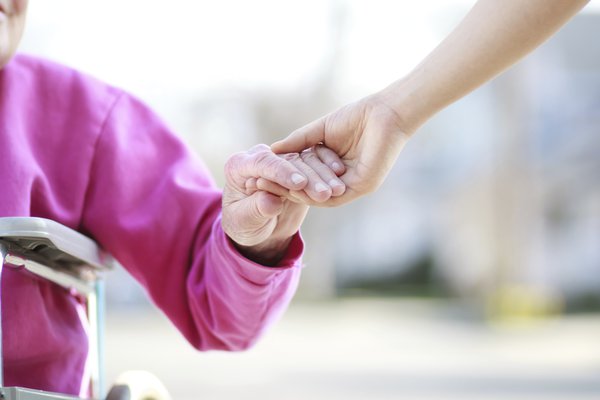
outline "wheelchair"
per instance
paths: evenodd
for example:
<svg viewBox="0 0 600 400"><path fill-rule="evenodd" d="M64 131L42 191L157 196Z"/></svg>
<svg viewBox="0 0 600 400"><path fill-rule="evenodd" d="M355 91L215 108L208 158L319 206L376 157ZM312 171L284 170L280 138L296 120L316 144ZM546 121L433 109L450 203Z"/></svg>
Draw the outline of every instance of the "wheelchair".
<svg viewBox="0 0 600 400"><path fill-rule="evenodd" d="M22 269L48 280L85 298L87 315L89 322L89 361L92 366L90 387L93 400L171 400L168 392L159 380L150 373L143 371L129 371L119 377L106 396L103 367L104 363L104 294L102 276L114 266L115 262L109 255L101 250L93 240L67 227L49 219L30 217L0 218L0 280L3 268ZM0 400L80 400L80 397L20 387L5 387L3 382L2 345L0 334Z"/></svg>

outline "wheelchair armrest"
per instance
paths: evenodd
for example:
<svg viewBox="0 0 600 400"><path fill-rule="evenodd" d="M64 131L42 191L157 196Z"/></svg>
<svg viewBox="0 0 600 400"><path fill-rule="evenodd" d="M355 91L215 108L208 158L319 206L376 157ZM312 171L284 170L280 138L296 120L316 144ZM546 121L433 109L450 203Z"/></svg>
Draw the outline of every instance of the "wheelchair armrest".
<svg viewBox="0 0 600 400"><path fill-rule="evenodd" d="M8 251L48 266L54 269L79 277L86 273L94 274L112 268L112 259L98 247L94 241L80 233L56 222L48 219L33 217L9 217L0 219L0 240L7 246Z"/></svg>

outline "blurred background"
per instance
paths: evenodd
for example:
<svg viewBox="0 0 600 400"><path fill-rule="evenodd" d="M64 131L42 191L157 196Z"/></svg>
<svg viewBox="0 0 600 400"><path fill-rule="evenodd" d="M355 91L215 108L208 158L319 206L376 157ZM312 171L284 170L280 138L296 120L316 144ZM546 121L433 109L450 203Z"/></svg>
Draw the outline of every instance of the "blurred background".
<svg viewBox="0 0 600 400"><path fill-rule="evenodd" d="M258 346L245 354L196 353L149 304L142 290L121 269L108 277L108 379L125 369L151 369L163 379L176 399L452 399L600 399L600 142L600 1L593 0L584 11L537 51L509 71L438 114L409 143L380 191L339 209L312 209L302 231L308 246L301 288L288 312ZM475 1L427 0L412 2L331 0L282 2L273 0L171 1L142 0L87 2L74 0L32 1L22 51L65 63L133 93L149 104L202 157L222 185L224 161L232 154L260 142L270 143L329 111L380 89L409 72L459 22Z"/></svg>

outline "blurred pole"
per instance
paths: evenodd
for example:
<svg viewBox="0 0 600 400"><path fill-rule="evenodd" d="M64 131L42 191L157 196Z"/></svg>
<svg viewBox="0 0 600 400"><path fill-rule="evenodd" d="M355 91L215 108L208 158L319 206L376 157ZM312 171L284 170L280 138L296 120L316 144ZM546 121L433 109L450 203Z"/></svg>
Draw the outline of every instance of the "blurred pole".
<svg viewBox="0 0 600 400"><path fill-rule="evenodd" d="M498 134L496 138L496 167L492 177L493 182L491 186L494 215L492 220L495 239L495 265L489 301L489 311L492 318L504 320L517 318L525 320L549 312L550 299L544 298L543 283L534 276L536 259L540 248L539 241L543 239L544 216L540 193L540 183L535 174L536 159L532 140L533 134L530 122L534 115L534 105L527 90L532 88L526 83L529 76L528 69L521 65L498 78L493 84L496 90L498 121Z"/></svg>

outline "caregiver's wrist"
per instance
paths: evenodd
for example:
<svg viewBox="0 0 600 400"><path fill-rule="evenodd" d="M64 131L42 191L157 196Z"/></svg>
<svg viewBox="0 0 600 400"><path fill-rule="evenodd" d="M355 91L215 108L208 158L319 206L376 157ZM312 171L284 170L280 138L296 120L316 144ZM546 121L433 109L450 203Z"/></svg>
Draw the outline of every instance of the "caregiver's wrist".
<svg viewBox="0 0 600 400"><path fill-rule="evenodd" d="M398 117L399 124L404 133L411 135L417 131L427 120L437 112L434 103L430 101L424 96L425 88L418 76L418 70L407 76L394 82L376 94L380 100L384 102L394 110Z"/></svg>

